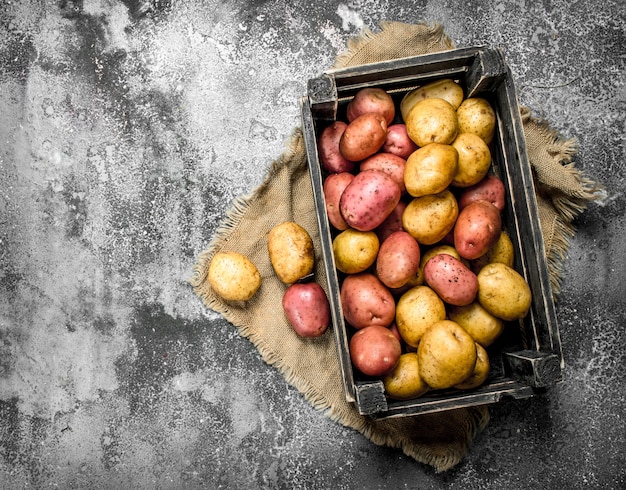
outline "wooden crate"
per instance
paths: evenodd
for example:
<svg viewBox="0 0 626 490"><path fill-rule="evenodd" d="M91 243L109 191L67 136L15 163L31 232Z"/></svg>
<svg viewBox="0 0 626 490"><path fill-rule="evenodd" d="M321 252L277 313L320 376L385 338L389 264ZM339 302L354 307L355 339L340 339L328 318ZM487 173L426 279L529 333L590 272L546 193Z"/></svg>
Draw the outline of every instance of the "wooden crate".
<svg viewBox="0 0 626 490"><path fill-rule="evenodd" d="M528 160L516 93L511 73L501 50L484 47L472 47L328 71L309 81L307 96L302 97L300 103L303 130L321 239L321 250L326 270L334 333L336 338L345 398L355 404L361 414L376 418L401 417L498 402L504 397L527 398L545 390L562 379L563 360L559 332L538 216L531 168ZM505 333L488 349L491 365L489 377L481 387L467 391L454 390L434 391L414 400L396 401L386 397L382 380L363 377L352 366L349 353L350 327L346 325L340 302L340 276L334 266L332 240L337 232L329 223L325 208L323 181L326 174L320 164L317 146L317 137L325 127L337 119L345 119L345 106L358 90L367 87L381 87L392 95L398 107L403 96L417 86L442 78L454 78L464 89L466 97L479 96L488 99L497 114L496 133L490 147L492 154L492 171L504 182L507 194L507 203L502 215L504 228L512 239L516 251L515 268L528 282L533 294L532 308L525 319L506 325Z"/></svg>

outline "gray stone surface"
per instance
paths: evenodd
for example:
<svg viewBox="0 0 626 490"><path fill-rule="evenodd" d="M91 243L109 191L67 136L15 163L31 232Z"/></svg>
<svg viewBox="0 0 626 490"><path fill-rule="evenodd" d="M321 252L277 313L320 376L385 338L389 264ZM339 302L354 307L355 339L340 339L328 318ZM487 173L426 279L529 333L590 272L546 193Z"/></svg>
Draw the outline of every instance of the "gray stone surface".
<svg viewBox="0 0 626 490"><path fill-rule="evenodd" d="M625 274L625 8L623 0L485 1L236 1L0 0L0 488L483 488L624 488L626 481L625 367L626 363L626 303L621 285ZM578 230L565 263L563 288L558 307L566 365L565 380L545 396L523 401L504 401L492 409L492 421L461 464L441 476L395 450L376 446L315 410L220 316L204 309L187 284L196 255L207 246L235 196L257 187L299 120L297 98L304 93L307 79L317 76L364 26L374 29L384 20L440 21L458 46L485 44L503 47L516 79L521 102L581 146L575 164L606 187L605 195L577 220Z"/></svg>

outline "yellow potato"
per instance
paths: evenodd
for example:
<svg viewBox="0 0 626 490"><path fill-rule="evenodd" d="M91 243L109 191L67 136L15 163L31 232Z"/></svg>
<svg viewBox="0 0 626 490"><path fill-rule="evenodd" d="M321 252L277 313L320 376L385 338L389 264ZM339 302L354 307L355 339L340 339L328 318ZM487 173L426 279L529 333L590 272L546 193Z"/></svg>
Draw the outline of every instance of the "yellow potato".
<svg viewBox="0 0 626 490"><path fill-rule="evenodd" d="M421 100L428 98L440 98L448 101L456 110L464 99L464 93L462 87L452 79L441 79L424 85L413 90L405 95L401 101L400 108L403 119L405 121L408 114L415 104Z"/></svg>
<svg viewBox="0 0 626 490"><path fill-rule="evenodd" d="M498 239L488 250L484 255L472 261L471 262L471 270L478 273L482 267L489 263L498 262L513 268L515 255L513 244L509 236L506 231L502 230Z"/></svg>
<svg viewBox="0 0 626 490"><path fill-rule="evenodd" d="M472 133L478 135L488 144L492 141L495 130L496 118L495 112L490 104L486 99L478 97L472 97L464 100L457 109L456 112L459 132L464 133Z"/></svg>
<svg viewBox="0 0 626 490"><path fill-rule="evenodd" d="M294 222L288 221L283 222L276 226L269 232L267 242L269 255L271 263L276 274L281 281L286 284L292 284L311 273L314 266L314 248L312 240L308 232L301 226Z"/></svg>
<svg viewBox="0 0 626 490"><path fill-rule="evenodd" d="M418 397L429 391L429 386L424 382L419 374L417 352L408 352L401 355L398 362L393 370L382 378L386 394L391 398L399 400L405 400Z"/></svg>
<svg viewBox="0 0 626 490"><path fill-rule="evenodd" d="M454 107L446 100L439 98L428 98L420 101L415 104L407 115L405 122L407 133L412 141L416 144L421 147L431 143L451 144L454 140L458 132L458 124L457 113Z"/></svg>
<svg viewBox="0 0 626 490"><path fill-rule="evenodd" d="M411 154L406 161L404 172L404 183L406 190L411 196L416 197L442 192L448 187L458 173L458 159L459 155L456 149L451 145L436 143L432 143L418 149Z"/></svg>
<svg viewBox="0 0 626 490"><path fill-rule="evenodd" d="M520 319L526 316L531 306L532 296L530 288L524 277L514 269L502 263L490 263L483 267L477 275L479 285L478 300L487 311L498 318L509 321Z"/></svg>
<svg viewBox="0 0 626 490"><path fill-rule="evenodd" d="M443 389L450 388L466 380L474 370L477 359L477 352L476 343L470 335L457 323L450 320L442 320L432 325L423 335L417 349L420 376L432 389Z"/></svg>
<svg viewBox="0 0 626 490"><path fill-rule="evenodd" d="M443 239L453 228L459 213L459 209L456 199L450 190L447 189L442 192L435 194L414 198L407 206L402 215L402 222L404 229L416 239L420 244L427 245L431 245L436 243Z"/></svg>
<svg viewBox="0 0 626 490"><path fill-rule="evenodd" d="M491 152L486 142L478 135L471 133L459 133L451 146L457 150L458 156L458 163L456 172L452 180L451 184L455 186L464 188L479 183L489 172L491 165Z"/></svg>
<svg viewBox="0 0 626 490"><path fill-rule="evenodd" d="M361 231L350 228L348 228L336 236L333 240L333 250L336 268L340 271L348 274L352 274L364 271L370 267L375 261L379 250L380 244L378 237L374 231Z"/></svg>
<svg viewBox="0 0 626 490"><path fill-rule="evenodd" d="M246 301L253 297L261 285L261 277L257 268L247 257L240 253L236 252L217 252L212 258L209 266L208 275L209 284L218 296L227 301Z"/></svg>
<svg viewBox="0 0 626 490"><path fill-rule="evenodd" d="M468 332L476 342L485 347L489 346L500 336L504 329L504 323L502 319L494 316L481 306L479 302L475 301L468 305L462 306L453 306L448 313L448 318L456 322Z"/></svg>
<svg viewBox="0 0 626 490"><path fill-rule="evenodd" d="M423 285L412 287L397 300L395 315L396 326L401 337L410 346L417 347L423 334L436 322L446 318L445 304L430 287Z"/></svg>
<svg viewBox="0 0 626 490"><path fill-rule="evenodd" d="M476 388L482 385L486 380L488 376L490 367L490 363L487 351L478 343L476 345L477 357L475 366L473 371L467 379L454 386L454 388L465 390Z"/></svg>

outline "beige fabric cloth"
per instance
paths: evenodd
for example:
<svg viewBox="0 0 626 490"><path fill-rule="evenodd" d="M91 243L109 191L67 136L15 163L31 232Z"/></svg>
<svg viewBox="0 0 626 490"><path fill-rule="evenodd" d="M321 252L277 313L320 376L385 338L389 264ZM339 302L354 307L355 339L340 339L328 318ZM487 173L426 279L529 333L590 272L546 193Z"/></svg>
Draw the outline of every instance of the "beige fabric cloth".
<svg viewBox="0 0 626 490"><path fill-rule="evenodd" d="M323 410L331 419L360 432L376 444L397 448L421 463L433 466L437 471L444 471L458 464L467 452L474 438L488 424L489 412L485 406L405 418L375 421L361 415L344 398L334 337L331 328L319 339L301 339L291 329L283 315L281 302L285 287L276 277L269 260L266 241L269 230L283 221L296 221L308 231L316 245L316 281L326 289L326 279L320 254L319 236L311 186L301 130L296 128L287 150L270 166L266 181L249 195L239 198L206 250L200 254L195 265L191 285L207 307L220 313L257 347L264 360L273 366L317 408ZM576 151L575 142L562 140L547 124L537 121L524 111L524 122L528 140L528 150L541 185L541 220L555 283L558 287L559 269L573 231L571 220L584 209L585 202L592 198L596 186L585 178L569 163ZM335 68L439 51L454 48L453 43L440 25L410 24L385 22L378 34L368 31L348 43L347 50L336 59ZM228 304L215 295L208 284L207 273L210 260L217 251L238 251L249 257L257 266L262 276L262 286L254 297L246 303Z"/></svg>

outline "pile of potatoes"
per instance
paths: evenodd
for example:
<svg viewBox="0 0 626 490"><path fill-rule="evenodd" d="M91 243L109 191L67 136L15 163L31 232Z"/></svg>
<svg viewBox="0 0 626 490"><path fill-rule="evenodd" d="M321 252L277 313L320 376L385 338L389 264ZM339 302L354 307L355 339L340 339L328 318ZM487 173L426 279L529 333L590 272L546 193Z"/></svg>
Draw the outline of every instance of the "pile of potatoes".
<svg viewBox="0 0 626 490"><path fill-rule="evenodd" d="M514 248L501 220L506 198L503 182L492 172L490 144L495 134L496 115L488 99L477 97L465 98L462 87L452 79L434 81L407 93L397 106L390 94L380 88L361 88L347 104L345 120L337 120L323 129L318 136L318 152L325 175L323 187L328 218L333 228L333 258L341 280L340 301L350 336L350 357L355 368L366 377L382 378L387 396L399 400L417 398L432 389L474 389L486 381L490 367L486 349L501 335L506 322L526 317L531 303L531 290L523 277L513 268Z"/></svg>

